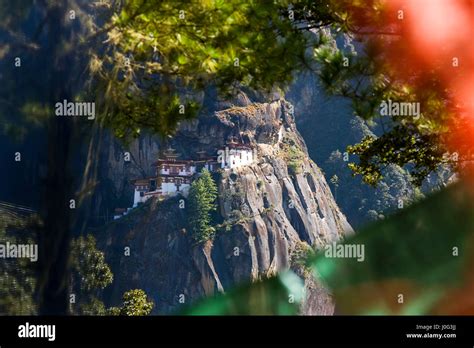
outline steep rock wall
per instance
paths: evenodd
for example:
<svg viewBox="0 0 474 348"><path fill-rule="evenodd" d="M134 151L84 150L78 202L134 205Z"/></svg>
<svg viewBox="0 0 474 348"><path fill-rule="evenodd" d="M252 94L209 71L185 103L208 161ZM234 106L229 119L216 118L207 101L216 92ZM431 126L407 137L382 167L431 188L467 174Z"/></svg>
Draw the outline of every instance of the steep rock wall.
<svg viewBox="0 0 474 348"><path fill-rule="evenodd" d="M295 250L303 244L319 249L325 244L339 239L353 231L336 204L322 172L308 156L305 144L295 126L291 105L284 100L279 99L269 103L251 103L244 98L243 106L234 106L203 116L196 120L182 125L171 143L185 158L192 158L196 151L214 153L231 135L255 147L258 158L252 165L213 173L219 188L219 210L222 222L214 240L197 246L191 239L185 200L180 197L159 201L154 200L134 210L127 216L110 224L97 235L115 276L114 284L104 294L109 305L118 303L123 292L135 288L143 288L155 301L155 313L171 313L178 310L184 304L229 288L238 283L257 279L291 267L295 268L292 255ZM329 295L321 285L310 279L306 279L307 300L302 307L303 314L331 314L334 308ZM115 171L115 184L127 182L126 171L113 169L113 157L109 169ZM150 141L151 148L140 150L150 156L157 145ZM152 161L145 155L144 161L133 166L139 168ZM125 255L125 248L130 248L130 256ZM136 152L139 147L135 144L131 149ZM131 174L137 170L128 170Z"/></svg>

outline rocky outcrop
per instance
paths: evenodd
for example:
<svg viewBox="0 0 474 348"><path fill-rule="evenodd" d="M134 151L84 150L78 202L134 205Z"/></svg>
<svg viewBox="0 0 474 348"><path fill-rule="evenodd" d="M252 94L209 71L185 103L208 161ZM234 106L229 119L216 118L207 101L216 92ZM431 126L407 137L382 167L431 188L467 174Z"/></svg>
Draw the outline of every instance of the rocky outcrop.
<svg viewBox="0 0 474 348"><path fill-rule="evenodd" d="M353 231L336 204L323 174L314 162L309 159L305 145L295 126L291 105L284 100L279 99L269 103L251 103L242 96L240 106L234 106L206 115L182 125L171 143L185 158L195 158L197 150L213 154L232 136L254 147L258 158L253 164L233 169L220 170L213 175L219 186L219 203L220 223L215 239L197 246L190 236L185 198L178 197L160 201L149 201L125 217L106 226L97 236L115 275L114 284L106 291L105 298L109 305L116 304L124 291L134 288L143 288L155 301L155 313L170 313L204 296L227 290L237 283L253 280L290 268L298 268L294 263L293 252L303 244L319 249L325 244L339 239ZM306 281L307 300L302 307L303 314L332 314L334 308L329 295L321 285L308 277ZM125 182L131 178L114 178L115 183ZM149 148L142 153L154 153ZM147 158L138 168L151 160ZM115 170L115 175L125 172Z"/></svg>

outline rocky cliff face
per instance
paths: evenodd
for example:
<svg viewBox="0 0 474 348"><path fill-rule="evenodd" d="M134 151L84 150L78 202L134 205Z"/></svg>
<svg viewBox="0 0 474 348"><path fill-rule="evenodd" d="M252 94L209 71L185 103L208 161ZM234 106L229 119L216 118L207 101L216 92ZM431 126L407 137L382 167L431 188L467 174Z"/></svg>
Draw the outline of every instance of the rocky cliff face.
<svg viewBox="0 0 474 348"><path fill-rule="evenodd" d="M115 276L113 285L107 290L105 298L108 304L116 304L124 291L134 288L143 288L155 300L155 313L170 313L204 296L228 289L237 283L256 279L289 268L299 269L295 262L295 254L309 246L320 248L327 243L338 240L352 230L336 204L322 172L309 158L305 145L295 126L291 105L282 99L267 103L252 103L241 94L238 105L205 115L194 121L182 125L171 143L185 158L195 158L197 150L215 154L231 135L254 146L258 157L254 164L234 169L219 170L214 176L219 188L219 210L222 222L214 240L197 246L191 238L187 221L186 201L180 197L160 201L149 201L125 217L110 224L98 235L100 246L104 249ZM146 166L156 159L158 146L151 139L142 139L131 146L134 163L124 165L115 153L123 153L123 148L108 148L108 169L114 172L112 184L117 192L127 193L126 182L132 178L128 175L145 174ZM307 279L307 299L302 308L304 314L332 314L334 308L327 291L314 281Z"/></svg>

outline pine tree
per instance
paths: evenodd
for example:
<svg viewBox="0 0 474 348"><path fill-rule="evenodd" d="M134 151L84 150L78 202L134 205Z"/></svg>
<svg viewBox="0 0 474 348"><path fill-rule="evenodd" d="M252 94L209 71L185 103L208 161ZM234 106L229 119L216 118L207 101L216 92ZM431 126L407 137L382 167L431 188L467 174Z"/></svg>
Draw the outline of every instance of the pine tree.
<svg viewBox="0 0 474 348"><path fill-rule="evenodd" d="M212 218L211 213L217 210L216 202L218 190L216 185L209 171L207 170L203 170L200 177L192 183L189 196L190 206L190 227L193 234L193 238L196 242L201 243L213 239L215 233L215 229L212 225Z"/></svg>

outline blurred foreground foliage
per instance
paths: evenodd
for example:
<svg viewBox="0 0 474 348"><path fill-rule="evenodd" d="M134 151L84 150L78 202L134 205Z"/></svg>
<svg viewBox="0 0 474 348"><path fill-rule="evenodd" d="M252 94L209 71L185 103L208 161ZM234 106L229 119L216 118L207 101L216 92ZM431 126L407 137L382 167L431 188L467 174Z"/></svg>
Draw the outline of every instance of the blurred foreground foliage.
<svg viewBox="0 0 474 348"><path fill-rule="evenodd" d="M271 278L251 284L233 289L227 295L221 295L208 299L185 310L183 314L190 315L296 315L303 298L303 283L299 277L291 271L288 271Z"/></svg>
<svg viewBox="0 0 474 348"><path fill-rule="evenodd" d="M388 218L362 229L358 234L346 240L343 244L360 244L365 246L365 260L359 263L356 258L328 258L323 250L307 262L314 276L321 280L333 295L339 314L390 314L413 315L431 314L462 315L474 313L474 277L472 270L474 263L474 185L467 180L455 184ZM262 315L270 314L285 315L296 314L303 298L303 282L293 273L289 271L275 277L242 287L203 301L184 313L194 315L239 315L243 314Z"/></svg>
<svg viewBox="0 0 474 348"><path fill-rule="evenodd" d="M5 315L33 315L37 313L38 307L35 301L34 295L36 283L35 272L35 264L28 259L16 259L0 258L0 314ZM38 217L25 210L21 207L18 207L0 202L0 243L6 248L7 243L16 244L33 244L36 242L32 230L33 226L38 223Z"/></svg>
<svg viewBox="0 0 474 348"><path fill-rule="evenodd" d="M385 1L326 0L260 1L235 0L183 1L155 1L129 0L116 7L104 30L106 48L97 52L91 52L89 70L95 81L96 98L104 115L105 124L115 131L116 136L125 140L139 136L145 128L163 136L172 136L181 122L195 118L204 106L205 94L214 88L221 97L229 98L242 88L267 93L284 90L300 72L309 71L315 74L328 94L345 97L352 101L354 114L367 120L381 117L380 105L388 100L398 103L415 102L420 104L420 113L415 117L385 116L383 137L367 139L349 148L348 152L357 156L358 162L350 165L354 175L359 174L367 184L376 185L383 176L383 170L388 164L408 165L415 184L420 185L424 178L441 164L452 163L443 155L449 151L445 142L447 135L446 121L453 118L450 95L437 76L412 67L410 55L400 54L405 50L402 25ZM401 75L400 66L404 67Z"/></svg>

